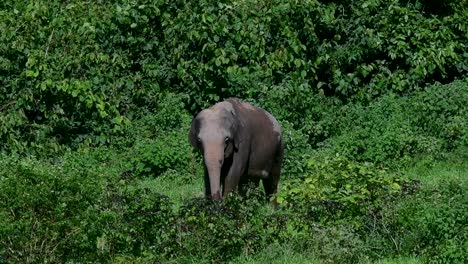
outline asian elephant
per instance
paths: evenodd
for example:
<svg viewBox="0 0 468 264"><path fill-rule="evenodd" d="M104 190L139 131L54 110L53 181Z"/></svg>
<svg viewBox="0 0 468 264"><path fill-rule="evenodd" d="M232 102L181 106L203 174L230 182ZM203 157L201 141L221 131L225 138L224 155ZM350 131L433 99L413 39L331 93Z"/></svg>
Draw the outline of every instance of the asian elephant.
<svg viewBox="0 0 468 264"><path fill-rule="evenodd" d="M254 182L257 186L261 178L268 199L277 192L283 158L284 146L280 125L272 115L264 110L235 98L230 98L200 112L193 120L189 134L189 141L194 148L201 150L203 156L205 172L204 180L205 186L205 196L216 200L220 200L238 187L242 194L248 182Z"/></svg>

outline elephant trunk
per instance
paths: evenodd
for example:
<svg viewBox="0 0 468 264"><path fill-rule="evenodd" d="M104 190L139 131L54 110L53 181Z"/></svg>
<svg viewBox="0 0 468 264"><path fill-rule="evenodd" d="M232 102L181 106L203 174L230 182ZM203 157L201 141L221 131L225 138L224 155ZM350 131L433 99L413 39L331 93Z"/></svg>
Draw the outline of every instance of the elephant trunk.
<svg viewBox="0 0 468 264"><path fill-rule="evenodd" d="M211 195L213 200L220 200L222 199L220 179L221 177L221 169L223 161L224 156L223 152L219 153L207 152L205 154L205 164L208 172L210 184Z"/></svg>

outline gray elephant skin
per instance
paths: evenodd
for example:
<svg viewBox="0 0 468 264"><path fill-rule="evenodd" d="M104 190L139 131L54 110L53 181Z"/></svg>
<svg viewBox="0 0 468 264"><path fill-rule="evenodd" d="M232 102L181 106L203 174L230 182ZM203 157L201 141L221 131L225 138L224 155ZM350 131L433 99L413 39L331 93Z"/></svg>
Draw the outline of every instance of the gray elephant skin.
<svg viewBox="0 0 468 264"><path fill-rule="evenodd" d="M202 110L193 120L189 134L189 141L193 147L201 151L203 156L205 172L204 178L205 188L205 196L214 200L220 200L229 193L238 189L240 193L244 193L248 183L252 182L257 186L261 179L268 199L277 192L283 158L284 146L280 125L272 115L264 110L235 98L230 98L216 104L210 108Z"/></svg>

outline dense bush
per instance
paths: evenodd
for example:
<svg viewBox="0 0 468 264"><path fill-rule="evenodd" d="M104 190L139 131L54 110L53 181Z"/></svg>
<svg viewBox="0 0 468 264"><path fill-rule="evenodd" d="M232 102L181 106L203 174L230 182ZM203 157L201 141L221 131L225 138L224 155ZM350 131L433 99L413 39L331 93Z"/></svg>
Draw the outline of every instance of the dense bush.
<svg viewBox="0 0 468 264"><path fill-rule="evenodd" d="M452 151L459 151L459 159L465 164L468 144L468 84L466 78L468 71L468 1L345 0L199 1L134 0L102 1L7 1L0 2L0 195L0 263L83 263L226 262L286 245L294 252L327 263L356 263L396 256L414 256L438 263L467 263L467 185L464 177L429 187L406 179L400 174L382 167L401 168L420 156L427 158L426 165ZM201 160L187 143L187 133L193 113L228 96L236 96L269 110L282 124L286 146L278 210L266 207L260 190L254 189L245 197L230 195L221 203L205 200L196 187L192 199L175 202L158 193L161 181L171 181L176 177L202 177ZM183 178L168 188L179 188Z"/></svg>
<svg viewBox="0 0 468 264"><path fill-rule="evenodd" d="M415 194L389 204L381 211L369 218L365 232L372 235L368 236L368 242L382 249L382 254L394 255L395 254L403 255L419 254L426 257L429 263L465 263L468 257L466 249L468 239L467 234L467 199L466 192L468 188L466 177L448 180L443 180L441 184L426 189L422 189Z"/></svg>
<svg viewBox="0 0 468 264"><path fill-rule="evenodd" d="M2 156L0 163L0 253L4 261L14 263L63 262L67 259L85 259L95 252L95 240L99 235L100 231L99 220L99 207L104 189L104 179L97 170L91 168L81 169L75 164L69 167L56 166L33 160L24 160L20 161Z"/></svg>
<svg viewBox="0 0 468 264"><path fill-rule="evenodd" d="M291 211L280 210L276 211L265 210L263 203L259 203L262 199L254 194L247 199L236 196L231 196L222 204L204 200L193 200L183 205L179 213L179 225L181 229L181 241L185 241L180 246L178 260L187 261L186 257L200 261L218 262L230 260L236 257L253 255L274 244L288 244L299 253L309 249L316 259L320 259L324 263L354 263L365 258L366 252L362 250L363 241L350 227L341 225L329 226L319 224Z"/></svg>
<svg viewBox="0 0 468 264"><path fill-rule="evenodd" d="M181 242L178 254L181 257L188 256L203 259L209 259L215 262L220 262L228 260L241 254L250 254L257 251L269 237L263 232L263 226L269 223L270 219L260 219L258 212L260 203L240 201L238 196L227 199L225 204L216 203L203 199L195 199L184 204L181 208L179 214L180 218L179 227L180 229L179 238Z"/></svg>
<svg viewBox="0 0 468 264"><path fill-rule="evenodd" d="M259 100L262 106L270 111L280 120L291 124L291 127L286 126L286 131L297 130L301 134L305 144L310 145L315 148L323 141L338 134L342 126L340 118L339 111L343 104L337 98L331 97L327 97L322 94L313 94L307 95L311 89L310 85L288 79L279 84L263 90Z"/></svg>
<svg viewBox="0 0 468 264"><path fill-rule="evenodd" d="M371 210L377 210L381 207L384 200L390 196L400 194L402 190L402 185L406 184L406 181L400 177L393 177L389 175L382 169L377 168L371 164L353 162L340 157L326 157L322 159L309 160L307 171L303 177L286 182L277 201L286 206L303 212L316 221L324 220L328 221L336 219L345 219L349 222L353 220L355 216L361 216Z"/></svg>
<svg viewBox="0 0 468 264"><path fill-rule="evenodd" d="M119 134L125 126L145 115L157 113L168 92L185 93L185 108L194 111L228 96L236 96L270 104L283 102L285 117L294 124L302 124L302 117L292 114L307 109L312 115L305 123L305 129L314 144L314 135L323 140L329 136L326 130L331 124L318 122L321 114L314 109L314 95L336 96L342 101L368 101L390 91L403 94L435 81L446 83L465 75L468 70L466 47L468 29L465 22L468 12L466 1L448 1L442 14L429 2L364 0L356 1L296 1L276 0L267 2L255 1L172 1L123 0L114 2L61 2L39 1L33 2L4 1L1 5L0 24L4 31L0 38L0 140L3 150L25 153L58 153L65 147L86 141L90 144L112 144L113 134Z"/></svg>
<svg viewBox="0 0 468 264"><path fill-rule="evenodd" d="M97 250L97 256L101 255L107 258L125 255L138 256L146 255L150 253L157 253L155 257L162 258L173 253L174 247L176 230L173 225L175 217L171 203L168 198L146 188L115 188L106 195L105 201L101 206L101 211L99 217L101 226L100 235L96 241L89 241L96 244Z"/></svg>
<svg viewBox="0 0 468 264"><path fill-rule="evenodd" d="M438 262L465 262L466 255L463 249L466 242L466 179L458 179L423 190L414 182L409 182L394 174L371 165L354 162L335 157L311 162L305 175L300 179L284 182L279 198L281 205L276 211L265 206L263 194L257 188L249 191L246 198L230 194L223 203L197 198L184 201L179 208L174 208L174 202L154 191L154 187L138 185L138 179L122 176L121 157L115 150L102 148L88 153L67 154L60 163L53 164L42 161L2 157L0 164L0 258L9 263L64 262L89 262L142 263L164 261L189 262L195 260L199 262L215 262L232 260L241 256L252 256L273 245L286 245L299 254L308 251L312 257L325 263L354 263L398 255L426 257Z"/></svg>
<svg viewBox="0 0 468 264"><path fill-rule="evenodd" d="M126 164L128 171L138 176L157 176L170 169L180 173L190 171L190 165L195 161L191 146L188 143L188 130L191 121L191 117L184 109L183 96L175 94L168 93L158 99L157 107L151 110L143 109L147 114L135 120L124 128L119 135L112 137L112 145L123 150L128 150L126 156L127 160Z"/></svg>
<svg viewBox="0 0 468 264"><path fill-rule="evenodd" d="M189 165L191 161L191 147L187 142L187 134L185 130L180 131L170 132L166 135L159 136L155 139L151 140L141 140L136 142L134 149L130 155L131 167L131 171L137 175L142 176L157 176L170 169L176 170L180 173L189 171Z"/></svg>
<svg viewBox="0 0 468 264"><path fill-rule="evenodd" d="M31 152L36 145L51 145L57 149L57 145L68 145L88 139L93 143L108 144L112 134L119 131L128 121L144 113L140 108L154 110L161 100L159 84L165 63L161 63L157 53L164 50L159 50L158 26L138 28L136 22L142 25L153 17L158 18L157 4L150 4L146 7L140 2L136 7L124 2L119 4L115 3L59 2L40 1L32 3L7 1L0 12L0 23L5 30L0 39L0 57L3 65L0 76L2 85L0 99L2 123L9 126L2 126L1 138L9 149L24 152Z"/></svg>
<svg viewBox="0 0 468 264"><path fill-rule="evenodd" d="M105 166L92 164L93 156L81 155L70 155L65 163L54 165L34 160L19 160L2 156L0 163L0 257L10 263L64 262L74 260L78 261L103 260L122 254L137 256L152 250L156 251L160 257L170 253L175 231L171 229L174 218L171 202L166 198L148 189L134 187L128 182L119 178L114 171L108 171Z"/></svg>
<svg viewBox="0 0 468 264"><path fill-rule="evenodd" d="M332 119L330 123L337 124L341 132L331 131L337 136L325 141L324 145L345 156L360 161L367 161L390 164L397 160L411 159L419 155L437 157L442 153L467 145L468 127L468 109L466 105L468 98L468 83L464 81L441 86L432 86L423 91L419 91L404 97L398 97L394 95L385 96L366 106L359 104L350 104L339 109L339 114Z"/></svg>
<svg viewBox="0 0 468 264"><path fill-rule="evenodd" d="M174 38L171 48L176 59L181 88L190 94L197 105L203 105L205 100L214 100L231 95L255 98L263 87L279 84L287 77L307 85L311 88L301 93L307 97L321 91L329 95L336 95L346 100L356 95L361 100L371 99L388 91L405 92L434 81L448 82L467 72L467 59L464 53L467 28L461 17L466 16L466 8L453 3L454 9L444 17L424 16L421 6L405 5L396 1L333 1L326 3L319 1L290 1L279 0L266 3L251 1L224 3L210 1L182 4L171 29L164 32Z"/></svg>

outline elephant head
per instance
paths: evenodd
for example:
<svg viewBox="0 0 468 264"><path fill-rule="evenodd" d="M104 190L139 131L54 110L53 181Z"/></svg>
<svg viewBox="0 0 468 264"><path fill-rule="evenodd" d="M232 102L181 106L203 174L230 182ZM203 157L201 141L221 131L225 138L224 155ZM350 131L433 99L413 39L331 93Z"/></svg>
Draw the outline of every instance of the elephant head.
<svg viewBox="0 0 468 264"><path fill-rule="evenodd" d="M221 102L208 109L202 111L193 119L189 135L189 141L194 148L201 150L209 180L209 190L207 185L206 195L216 200L222 199L221 186L221 173L222 167L225 161L232 156L234 152L238 149L241 138L241 131L242 125L236 115L233 105L228 102ZM205 184L208 185L207 180L205 177Z"/></svg>

